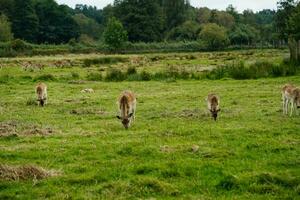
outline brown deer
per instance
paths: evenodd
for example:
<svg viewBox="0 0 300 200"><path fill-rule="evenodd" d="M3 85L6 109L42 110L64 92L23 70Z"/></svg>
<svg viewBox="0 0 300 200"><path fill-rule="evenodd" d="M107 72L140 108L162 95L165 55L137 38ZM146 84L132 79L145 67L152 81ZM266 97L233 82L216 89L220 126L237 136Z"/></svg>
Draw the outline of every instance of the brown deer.
<svg viewBox="0 0 300 200"><path fill-rule="evenodd" d="M296 108L300 109L300 89L290 84L286 84L282 89L282 93L283 109L283 114L288 114L288 107L290 103L290 116L292 116Z"/></svg>
<svg viewBox="0 0 300 200"><path fill-rule="evenodd" d="M222 111L221 110L219 107L220 103L220 100L218 96L214 94L209 94L207 98L207 102L208 108L211 113L211 115L214 119L216 121L218 116L218 112Z"/></svg>
<svg viewBox="0 0 300 200"><path fill-rule="evenodd" d="M39 83L36 87L37 101L39 101L39 105L42 106L44 106L47 102L47 88L46 84L42 83Z"/></svg>
<svg viewBox="0 0 300 200"><path fill-rule="evenodd" d="M116 117L121 120L124 127L127 129L130 127L131 123L135 118L136 104L136 98L133 92L129 91L123 91L118 100L118 106L120 114Z"/></svg>

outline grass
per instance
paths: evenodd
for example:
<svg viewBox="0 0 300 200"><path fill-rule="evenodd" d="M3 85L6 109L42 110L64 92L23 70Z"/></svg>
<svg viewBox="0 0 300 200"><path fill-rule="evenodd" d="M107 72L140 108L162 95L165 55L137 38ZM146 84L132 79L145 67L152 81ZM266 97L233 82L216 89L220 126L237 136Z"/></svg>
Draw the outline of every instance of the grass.
<svg viewBox="0 0 300 200"><path fill-rule="evenodd" d="M0 72L0 77L9 76L0 85L0 132L15 132L0 137L0 163L11 169L20 169L27 166L32 166L50 172L60 172L53 176L37 179L30 177L18 181L0 178L0 199L138 199L281 199L298 199L300 180L299 157L300 153L299 116L288 117L282 115L280 89L287 82L300 85L300 76L296 76L250 80L200 80L104 82L84 81L74 84L65 79L60 78L75 72L80 76L73 77L77 81L91 73L106 73L96 68L81 68L77 66L59 69L47 67L41 71L30 72L12 66L3 68ZM116 98L125 89L133 90L137 95L138 100L136 121L129 130L125 130L116 118L117 111ZM52 74L56 79L47 79L48 91L48 105L42 108L33 104L30 99L35 99L34 90L36 82L32 79L20 79L26 76L37 77L44 74ZM215 122L211 119L206 108L205 97L210 92L216 92L221 98L221 112L219 120ZM135 68L137 72L155 73L156 69L151 61L147 66ZM158 66L167 64L170 55L164 55L163 60L156 61ZM134 72L125 67L119 69L133 77ZM80 93L84 88L92 88L96 93ZM193 62L201 57L207 61L210 57L198 53ZM38 134L26 134L36 130L43 131ZM115 68L118 64L111 66L100 66L108 69ZM43 134L48 129L51 133Z"/></svg>

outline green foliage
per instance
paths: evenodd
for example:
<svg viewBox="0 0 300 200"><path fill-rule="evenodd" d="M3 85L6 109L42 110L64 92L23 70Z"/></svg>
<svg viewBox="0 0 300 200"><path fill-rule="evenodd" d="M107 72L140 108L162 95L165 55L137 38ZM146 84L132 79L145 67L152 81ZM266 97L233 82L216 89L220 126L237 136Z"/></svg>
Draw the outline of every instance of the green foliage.
<svg viewBox="0 0 300 200"><path fill-rule="evenodd" d="M214 79L219 79L226 78L226 77L235 79L239 80L250 79L254 79L270 77L278 77L291 76L296 75L298 71L298 68L296 64L282 62L281 64L275 64L265 61L257 61L249 66L245 66L245 62L240 61L242 62L233 62L232 64L220 67L218 67L210 72L206 74L206 78L216 80Z"/></svg>
<svg viewBox="0 0 300 200"><path fill-rule="evenodd" d="M169 40L173 40L182 41L189 40L187 41L197 40L199 32L200 32L200 25L193 21L186 21L186 22L179 26L174 28L169 32L167 37Z"/></svg>
<svg viewBox="0 0 300 200"><path fill-rule="evenodd" d="M39 29L37 37L37 43L52 43L56 44L67 43L70 39L74 38L78 38L80 34L79 27L73 18L69 9L69 7L63 5L59 5L53 0L46 0L48 1L40 0L35 0L35 5L34 3L35 8L39 21Z"/></svg>
<svg viewBox="0 0 300 200"><path fill-rule="evenodd" d="M100 39L101 36L103 31L103 27L100 25L93 19L87 17L83 14L77 14L72 17L79 26L81 35L85 35L96 40Z"/></svg>
<svg viewBox="0 0 300 200"><path fill-rule="evenodd" d="M128 58L124 57L112 56L114 57L106 56L104 57L97 58L91 59L85 59L83 60L84 66L85 67L89 67L93 65L98 65L113 64L125 62L128 62Z"/></svg>
<svg viewBox="0 0 300 200"><path fill-rule="evenodd" d="M29 42L36 42L39 24L39 20L35 12L33 4L31 0L15 0L14 14L13 17L13 30L14 36L15 38L19 38L25 40Z"/></svg>
<svg viewBox="0 0 300 200"><path fill-rule="evenodd" d="M226 29L216 24L207 24L205 25L204 25L199 35L199 38L206 43L206 44L208 48L213 50L220 49L224 48L228 43L229 45L229 40Z"/></svg>
<svg viewBox="0 0 300 200"><path fill-rule="evenodd" d="M56 79L56 77L52 74L41 74L43 75L39 75L34 78L34 81L55 81Z"/></svg>
<svg viewBox="0 0 300 200"><path fill-rule="evenodd" d="M87 76L87 80L92 81L102 81L103 79L103 77L101 73L89 73Z"/></svg>
<svg viewBox="0 0 300 200"><path fill-rule="evenodd" d="M110 69L107 73L105 77L105 81L111 81L115 82L124 81L126 78L126 74L122 73L122 71L118 69L113 68L115 69Z"/></svg>
<svg viewBox="0 0 300 200"><path fill-rule="evenodd" d="M128 33L128 37L129 41L133 42L137 42L141 41L148 42L161 41L163 37L162 38L163 28L163 18L162 9L159 5L157 0L146 0L138 1L140 0L126 1L127 0L121 1L116 0L114 6L115 4L115 15L121 21Z"/></svg>
<svg viewBox="0 0 300 200"><path fill-rule="evenodd" d="M31 44L29 44L24 41L19 39L14 39L16 40L11 41L11 48L16 51L19 52L24 52L24 51L32 49L33 48L29 45Z"/></svg>
<svg viewBox="0 0 300 200"><path fill-rule="evenodd" d="M104 32L104 40L111 50L116 51L120 49L128 39L126 30L124 28L121 22L115 18L114 17L109 20L106 28Z"/></svg>
<svg viewBox="0 0 300 200"><path fill-rule="evenodd" d="M13 37L13 35L11 29L11 24L8 20L8 18L4 15L2 15L4 14L0 15L0 42L5 42L10 41Z"/></svg>

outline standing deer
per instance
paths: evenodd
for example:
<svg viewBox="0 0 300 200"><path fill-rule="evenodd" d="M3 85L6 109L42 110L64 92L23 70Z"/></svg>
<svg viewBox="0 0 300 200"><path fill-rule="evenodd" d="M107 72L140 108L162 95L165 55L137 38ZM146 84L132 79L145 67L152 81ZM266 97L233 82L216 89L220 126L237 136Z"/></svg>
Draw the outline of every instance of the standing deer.
<svg viewBox="0 0 300 200"><path fill-rule="evenodd" d="M39 101L39 105L42 106L44 106L47 102L47 86L43 83L39 83L36 87L37 101Z"/></svg>
<svg viewBox="0 0 300 200"><path fill-rule="evenodd" d="M219 107L219 104L220 100L218 96L214 94L209 94L207 98L207 102L208 108L211 113L211 115L214 119L216 121L218 116L218 112L222 111L221 110Z"/></svg>
<svg viewBox="0 0 300 200"><path fill-rule="evenodd" d="M118 100L118 106L120 114L120 117L118 114L117 118L121 120L124 127L127 129L130 127L131 123L135 118L136 104L136 98L132 91L124 91L120 96Z"/></svg>
<svg viewBox="0 0 300 200"><path fill-rule="evenodd" d="M288 107L290 103L290 116L292 116L295 109L298 108L299 110L300 106L300 89L293 86L294 85L288 84L282 88L282 92L283 110L283 114L288 114Z"/></svg>

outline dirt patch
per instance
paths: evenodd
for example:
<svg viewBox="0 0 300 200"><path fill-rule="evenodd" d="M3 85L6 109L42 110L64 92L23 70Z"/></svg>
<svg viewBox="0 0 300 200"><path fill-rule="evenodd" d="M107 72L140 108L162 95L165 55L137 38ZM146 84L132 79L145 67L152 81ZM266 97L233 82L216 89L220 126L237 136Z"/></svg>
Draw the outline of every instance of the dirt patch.
<svg viewBox="0 0 300 200"><path fill-rule="evenodd" d="M53 132L53 129L49 128L42 128L35 126L32 127L23 131L22 134L23 135L49 135L53 134L54 130Z"/></svg>
<svg viewBox="0 0 300 200"><path fill-rule="evenodd" d="M38 180L43 179L45 178L59 175L59 173L53 170L46 170L40 167L30 165L24 166L12 166L4 165L0 164L0 179L10 181L29 180Z"/></svg>
<svg viewBox="0 0 300 200"><path fill-rule="evenodd" d="M174 148L167 145L162 146L160 147L160 151L166 153L171 153L175 151L175 149Z"/></svg>
<svg viewBox="0 0 300 200"><path fill-rule="evenodd" d="M92 109L74 109L70 111L70 114L79 115L87 115L91 114L96 115L109 115L107 114L109 113L104 110L97 110L90 108Z"/></svg>
<svg viewBox="0 0 300 200"><path fill-rule="evenodd" d="M8 136L17 135L17 131L16 130L17 126L17 122L15 121L11 121L7 122L1 122L0 125L0 137L3 136Z"/></svg>
<svg viewBox="0 0 300 200"><path fill-rule="evenodd" d="M67 83L72 84L86 84L87 82L88 81L80 80L72 80Z"/></svg>
<svg viewBox="0 0 300 200"><path fill-rule="evenodd" d="M17 136L23 136L36 135L40 135L44 136L46 135L50 135L54 133L54 131L52 128L48 127L43 127L36 125L30 124L26 124L21 122L13 121L9 121L7 122L1 122L0 125L0 137Z"/></svg>
<svg viewBox="0 0 300 200"><path fill-rule="evenodd" d="M172 117L179 118L191 118L195 119L207 117L209 116L209 113L206 111L198 109L184 109L184 110L177 112L167 112L161 113L161 117L166 118Z"/></svg>

